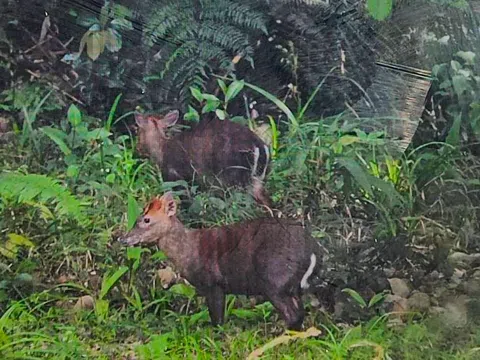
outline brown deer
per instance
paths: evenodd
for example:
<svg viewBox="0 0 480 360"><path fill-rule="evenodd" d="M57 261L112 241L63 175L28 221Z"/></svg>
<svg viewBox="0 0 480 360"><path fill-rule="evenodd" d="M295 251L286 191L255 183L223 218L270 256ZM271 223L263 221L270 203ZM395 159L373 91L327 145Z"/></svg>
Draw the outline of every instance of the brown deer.
<svg viewBox="0 0 480 360"><path fill-rule="evenodd" d="M183 277L195 286L200 295L205 296L212 323L215 325L224 323L225 294L237 294L251 296L260 295L269 300L280 313L289 329L299 330L302 326L304 318L304 308L301 296L303 290L309 287L308 281L312 274L319 274L321 258L320 246L308 234L302 225L291 220L271 218L262 218L209 229L188 229L177 218L177 206L171 192L167 192L163 196L154 198L145 208L132 230L119 239L122 244L130 246L137 245L157 244L173 262Z"/></svg>
<svg viewBox="0 0 480 360"><path fill-rule="evenodd" d="M196 176L215 176L228 186L234 186L249 187L254 197L259 203L271 207L271 200L264 187L264 180L268 172L270 159L269 148L261 139L246 127L228 120L222 121L216 118L203 120L191 130L185 131L178 135L168 138L165 131L177 122L179 117L179 112L175 110L170 112L164 116L152 115L146 115L136 112L135 117L138 128L138 136L137 151L142 155L147 156L160 167L164 181L171 181L184 180L188 182L192 181Z"/></svg>

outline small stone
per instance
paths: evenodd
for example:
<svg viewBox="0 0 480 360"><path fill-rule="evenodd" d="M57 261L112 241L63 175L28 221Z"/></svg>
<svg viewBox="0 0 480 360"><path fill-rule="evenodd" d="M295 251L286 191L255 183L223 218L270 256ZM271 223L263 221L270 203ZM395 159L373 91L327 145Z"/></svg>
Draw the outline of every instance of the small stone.
<svg viewBox="0 0 480 360"><path fill-rule="evenodd" d="M480 279L476 278L470 278L464 285L465 292L470 296L473 297L479 297L480 295Z"/></svg>
<svg viewBox="0 0 480 360"><path fill-rule="evenodd" d="M383 270L386 277L390 278L391 277L395 274L396 270L393 268L384 268Z"/></svg>
<svg viewBox="0 0 480 360"><path fill-rule="evenodd" d="M451 254L450 254L447 259L448 262L453 266L459 268L467 269L471 267L472 266L474 262L476 262L480 261L480 254L478 253L472 254L468 254L460 252L456 252Z"/></svg>
<svg viewBox="0 0 480 360"><path fill-rule="evenodd" d="M392 295L390 294L385 297L384 304L388 312L392 312L397 313L397 316L402 314L406 312L407 310L407 299L404 298L397 295Z"/></svg>
<svg viewBox="0 0 480 360"><path fill-rule="evenodd" d="M445 308L438 306L434 306L429 309L429 314L433 316L437 316L442 315L447 311Z"/></svg>
<svg viewBox="0 0 480 360"><path fill-rule="evenodd" d="M75 310L86 309L93 309L94 307L95 302L92 296L89 295L85 295L85 296L80 297L74 307Z"/></svg>
<svg viewBox="0 0 480 360"><path fill-rule="evenodd" d="M388 279L393 294L399 296L403 298L407 298L410 294L410 290L406 281L402 279L398 278L390 278L392 279Z"/></svg>
<svg viewBox="0 0 480 360"><path fill-rule="evenodd" d="M461 283L464 276L466 272L466 270L464 270L456 268L453 273L451 277L451 281L457 285Z"/></svg>
<svg viewBox="0 0 480 360"><path fill-rule="evenodd" d="M415 311L423 313L425 313L429 310L430 306L430 300L429 296L425 293L420 292L416 292L411 295L407 300L407 306L409 311Z"/></svg>
<svg viewBox="0 0 480 360"><path fill-rule="evenodd" d="M162 269L158 270L157 275L160 281L163 288L166 289L170 287L170 285L174 283L177 277L175 273L172 268L169 266L164 269Z"/></svg>

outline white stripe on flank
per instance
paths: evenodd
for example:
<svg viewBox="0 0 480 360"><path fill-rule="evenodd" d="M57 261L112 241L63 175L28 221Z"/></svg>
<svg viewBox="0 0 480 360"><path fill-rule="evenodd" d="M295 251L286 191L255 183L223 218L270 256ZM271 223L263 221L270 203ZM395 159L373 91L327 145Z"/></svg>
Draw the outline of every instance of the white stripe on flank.
<svg viewBox="0 0 480 360"><path fill-rule="evenodd" d="M257 147L255 147L254 152L254 161L251 175L253 178L256 174L258 163L259 158L260 154L260 149Z"/></svg>
<svg viewBox="0 0 480 360"><path fill-rule="evenodd" d="M266 145L264 145L265 153L265 161L264 168L262 174L260 178L261 181L263 181L266 175L267 167L268 169L269 157L269 147Z"/></svg>
<svg viewBox="0 0 480 360"><path fill-rule="evenodd" d="M316 258L315 254L312 253L310 259L310 264L307 270L302 278L300 285L302 289L308 289L310 285L308 283L308 278L312 275L314 268L316 264Z"/></svg>

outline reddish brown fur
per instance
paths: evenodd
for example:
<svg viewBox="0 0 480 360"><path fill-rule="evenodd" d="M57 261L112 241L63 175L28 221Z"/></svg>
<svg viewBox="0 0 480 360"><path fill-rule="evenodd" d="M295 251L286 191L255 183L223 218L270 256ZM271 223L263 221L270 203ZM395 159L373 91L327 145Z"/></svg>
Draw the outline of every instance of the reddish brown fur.
<svg viewBox="0 0 480 360"><path fill-rule="evenodd" d="M315 243L303 226L293 221L268 218L258 219L215 228L190 230L184 227L176 216L176 204L170 192L160 198L156 198L146 207L143 215L138 219L135 227L121 239L122 243L129 245L156 243L169 257L187 280L195 286L200 294L205 296L213 324L223 323L224 315L225 294L261 295L269 299L281 314L290 329L299 329L303 322L304 314L300 283L308 269L317 271L319 266L315 266L321 259Z"/></svg>
<svg viewBox="0 0 480 360"><path fill-rule="evenodd" d="M178 111L174 111L162 116L144 115L137 113L135 116L138 127L138 137L137 150L141 155L150 157L160 167L163 179L167 181L185 180L192 181L195 177L210 176L218 177L226 186L236 186L249 187L258 202L271 207L271 201L263 185L264 178L268 172L269 162L269 154L267 145L256 135L246 127L229 121L221 121L217 119L205 120L189 131L185 131L171 138L167 137L166 130L178 120ZM255 161L254 151L258 151L258 157Z"/></svg>

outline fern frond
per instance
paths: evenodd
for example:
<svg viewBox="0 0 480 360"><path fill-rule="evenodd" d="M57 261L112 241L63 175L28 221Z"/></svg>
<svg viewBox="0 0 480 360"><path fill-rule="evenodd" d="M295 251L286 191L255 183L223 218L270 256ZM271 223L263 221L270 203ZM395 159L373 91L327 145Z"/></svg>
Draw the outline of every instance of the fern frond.
<svg viewBox="0 0 480 360"><path fill-rule="evenodd" d="M158 8L152 14L149 21L145 24L144 31L144 36L148 45L152 46L154 42L173 36L182 39L184 35L178 33L174 35L176 31L181 31L193 37L193 24L195 24L194 13L193 7L190 0L178 1L174 1L171 3Z"/></svg>
<svg viewBox="0 0 480 360"><path fill-rule="evenodd" d="M240 29L233 26L223 24L219 24L211 20L202 22L198 31L198 35L200 39L209 41L218 46L222 47L225 51L229 51L233 53L237 53L248 50L250 56L254 50L249 44L248 37Z"/></svg>
<svg viewBox="0 0 480 360"><path fill-rule="evenodd" d="M237 26L251 29L260 30L266 34L268 33L266 26L267 20L262 12L254 10L250 6L230 0L202 0L201 2L203 11L200 15L200 20L214 20L220 24L225 23L231 23Z"/></svg>
<svg viewBox="0 0 480 360"><path fill-rule="evenodd" d="M266 17L260 10L236 0L171 0L161 5L151 14L144 29L144 41L148 44L158 43L162 48L162 60L157 63L156 72L161 80L160 90L157 92L160 102L177 101L181 98L187 100L191 95L188 90L190 86L204 88L207 80L213 71L224 73L230 71L232 66L231 60L240 53L244 58L253 58L252 34L259 34L259 30L266 33ZM159 39L168 41L162 43ZM176 48L173 44L178 44Z"/></svg>
<svg viewBox="0 0 480 360"><path fill-rule="evenodd" d="M63 186L56 180L44 175L34 174L8 173L5 172L0 175L0 196L4 199L13 199L20 203L27 204L33 201L45 204L50 203L56 204L56 212L61 216L75 220L84 225L88 221L82 209L82 203L75 197Z"/></svg>

